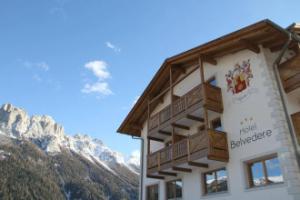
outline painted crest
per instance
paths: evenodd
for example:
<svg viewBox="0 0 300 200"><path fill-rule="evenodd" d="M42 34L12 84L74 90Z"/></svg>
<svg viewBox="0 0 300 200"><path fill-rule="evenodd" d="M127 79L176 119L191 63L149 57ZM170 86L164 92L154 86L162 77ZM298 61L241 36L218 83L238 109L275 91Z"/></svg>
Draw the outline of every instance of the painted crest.
<svg viewBox="0 0 300 200"><path fill-rule="evenodd" d="M225 75L227 83L227 91L230 92L235 95L243 91L250 86L250 81L253 77L253 76L250 64L250 59L246 60L248 61L243 61L241 65L238 63L235 65L233 70L229 70L227 74Z"/></svg>

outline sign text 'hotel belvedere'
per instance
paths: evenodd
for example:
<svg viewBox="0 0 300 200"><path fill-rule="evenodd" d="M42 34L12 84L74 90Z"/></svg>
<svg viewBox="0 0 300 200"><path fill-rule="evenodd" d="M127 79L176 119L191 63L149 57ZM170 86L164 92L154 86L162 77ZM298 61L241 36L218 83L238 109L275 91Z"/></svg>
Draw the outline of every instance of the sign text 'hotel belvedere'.
<svg viewBox="0 0 300 200"><path fill-rule="evenodd" d="M272 130L268 129L264 130L259 130L257 124L253 119L252 117L248 118L245 118L241 123L242 126L239 131L240 137L238 140L231 140L230 143L231 149L233 149L244 146L251 143L270 137L272 134Z"/></svg>

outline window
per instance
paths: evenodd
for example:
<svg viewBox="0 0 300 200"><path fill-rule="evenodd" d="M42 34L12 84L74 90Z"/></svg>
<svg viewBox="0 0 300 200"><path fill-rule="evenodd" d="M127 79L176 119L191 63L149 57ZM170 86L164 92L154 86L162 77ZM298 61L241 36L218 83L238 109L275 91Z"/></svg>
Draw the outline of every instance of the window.
<svg viewBox="0 0 300 200"><path fill-rule="evenodd" d="M203 175L204 177L204 194L210 194L219 192L223 192L228 190L227 181L227 172L225 168L223 168L221 169L212 171L204 173Z"/></svg>
<svg viewBox="0 0 300 200"><path fill-rule="evenodd" d="M147 197L147 200L157 200L159 199L158 190L158 184L155 185L147 186L147 195L146 193Z"/></svg>
<svg viewBox="0 0 300 200"><path fill-rule="evenodd" d="M215 76L214 76L210 78L205 82L207 83L214 86L217 86L217 82Z"/></svg>
<svg viewBox="0 0 300 200"><path fill-rule="evenodd" d="M221 124L221 119L219 118L217 118L211 121L211 125L212 129L219 131L223 131L222 122Z"/></svg>
<svg viewBox="0 0 300 200"><path fill-rule="evenodd" d="M283 182L283 178L280 167L279 162L279 161L276 155L275 156L273 155L274 156L269 156L265 158L252 161L246 162L247 173L248 177L248 181L249 187L256 187L274 184Z"/></svg>
<svg viewBox="0 0 300 200"><path fill-rule="evenodd" d="M181 200L182 198L182 181L180 180L173 180L175 181L170 181L166 183L167 191L167 200Z"/></svg>

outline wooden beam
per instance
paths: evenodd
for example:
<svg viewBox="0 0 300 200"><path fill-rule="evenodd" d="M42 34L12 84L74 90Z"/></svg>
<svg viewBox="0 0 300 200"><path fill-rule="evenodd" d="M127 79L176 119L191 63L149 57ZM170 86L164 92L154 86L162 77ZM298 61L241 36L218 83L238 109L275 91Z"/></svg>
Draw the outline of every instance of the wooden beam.
<svg viewBox="0 0 300 200"><path fill-rule="evenodd" d="M175 171L178 171L190 173L192 172L192 169L188 168L177 167L173 167L171 168Z"/></svg>
<svg viewBox="0 0 300 200"><path fill-rule="evenodd" d="M172 133L167 131L159 130L158 133L169 136L173 135L172 134Z"/></svg>
<svg viewBox="0 0 300 200"><path fill-rule="evenodd" d="M189 114L187 114L186 117L188 119L201 122L204 122L204 118L199 117Z"/></svg>
<svg viewBox="0 0 300 200"><path fill-rule="evenodd" d="M177 176L177 174L172 172L159 171L158 173L161 175L170 176Z"/></svg>
<svg viewBox="0 0 300 200"><path fill-rule="evenodd" d="M187 126L175 123L171 123L171 124L173 127L187 130L189 130L191 129Z"/></svg>
<svg viewBox="0 0 300 200"><path fill-rule="evenodd" d="M160 142L164 142L164 140L162 139L157 138L149 136L148 135L148 139Z"/></svg>
<svg viewBox="0 0 300 200"><path fill-rule="evenodd" d="M241 39L240 42L244 45L245 45L246 48L254 52L254 53L258 53L256 54L260 53L260 49L259 46L253 43L248 40L244 39Z"/></svg>
<svg viewBox="0 0 300 200"><path fill-rule="evenodd" d="M138 130L142 130L143 128L143 126L138 124L130 124L130 126L134 129Z"/></svg>
<svg viewBox="0 0 300 200"><path fill-rule="evenodd" d="M186 73L186 69L180 64L173 64L172 67L173 70L175 70L179 71L184 74Z"/></svg>
<svg viewBox="0 0 300 200"><path fill-rule="evenodd" d="M147 178L159 179L163 180L164 179L166 179L162 176L151 175L147 174Z"/></svg>
<svg viewBox="0 0 300 200"><path fill-rule="evenodd" d="M201 58L203 62L205 62L209 63L213 65L217 65L217 62L213 57L205 55L201 55Z"/></svg>
<svg viewBox="0 0 300 200"><path fill-rule="evenodd" d="M191 161L188 162L189 165L203 168L208 168L208 164L195 162Z"/></svg>

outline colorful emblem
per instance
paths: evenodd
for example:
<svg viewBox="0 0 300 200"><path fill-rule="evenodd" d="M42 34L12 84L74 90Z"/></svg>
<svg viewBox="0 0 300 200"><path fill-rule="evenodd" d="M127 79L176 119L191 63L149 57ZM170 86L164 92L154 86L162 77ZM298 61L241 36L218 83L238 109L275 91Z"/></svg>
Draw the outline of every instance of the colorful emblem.
<svg viewBox="0 0 300 200"><path fill-rule="evenodd" d="M243 61L241 65L238 63L235 65L233 70L229 70L229 72L225 75L227 83L227 89L228 93L231 90L232 94L237 94L241 92L250 86L250 79L254 78L253 77L252 71L250 65L250 60L248 59L247 61Z"/></svg>

